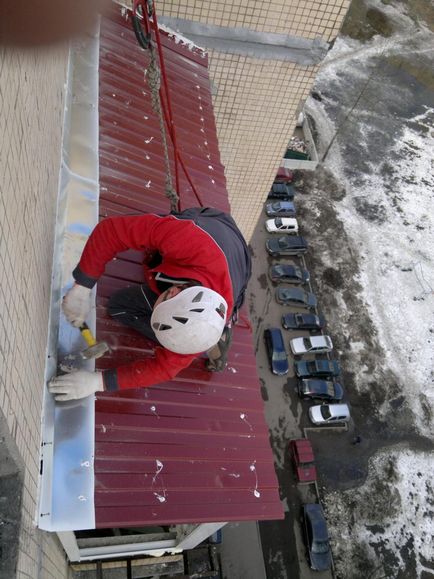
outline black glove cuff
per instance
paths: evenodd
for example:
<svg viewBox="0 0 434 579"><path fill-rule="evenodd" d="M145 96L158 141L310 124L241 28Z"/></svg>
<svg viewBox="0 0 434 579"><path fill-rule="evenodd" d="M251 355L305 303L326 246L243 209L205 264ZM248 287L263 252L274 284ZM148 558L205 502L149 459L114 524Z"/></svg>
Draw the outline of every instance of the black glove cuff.
<svg viewBox="0 0 434 579"><path fill-rule="evenodd" d="M80 269L79 265L77 265L72 274L76 282L80 285L85 287L89 289L93 288L97 281L97 279L91 277L86 274Z"/></svg>
<svg viewBox="0 0 434 579"><path fill-rule="evenodd" d="M117 377L117 370L115 369L107 369L102 372L103 377L104 387L106 391L117 391L119 388Z"/></svg>

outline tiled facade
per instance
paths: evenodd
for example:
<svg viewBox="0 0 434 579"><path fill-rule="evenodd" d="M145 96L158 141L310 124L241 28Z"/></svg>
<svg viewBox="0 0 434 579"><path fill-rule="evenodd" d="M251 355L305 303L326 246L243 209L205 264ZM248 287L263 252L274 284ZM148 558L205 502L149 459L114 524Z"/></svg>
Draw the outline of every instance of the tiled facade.
<svg viewBox="0 0 434 579"><path fill-rule="evenodd" d="M304 66L281 60L265 60L210 50L210 73L215 85L214 103L221 156L225 167L233 215L248 239L256 224L266 195L295 126L296 116L299 106L308 94L318 69L318 65ZM267 2L256 0L216 0L210 3L199 0L159 0L157 9L164 15L218 26L247 28L255 31L280 33L311 40L317 37L328 43L336 37L351 0L271 0Z"/></svg>
<svg viewBox="0 0 434 579"><path fill-rule="evenodd" d="M17 577L32 579L62 579L68 575L65 557L56 536L38 531L35 524L39 463L41 409L46 353L54 232L56 213L62 125L64 84L66 79L67 51L64 47L49 50L27 51L0 49L0 334L0 407L25 465L22 521Z"/></svg>

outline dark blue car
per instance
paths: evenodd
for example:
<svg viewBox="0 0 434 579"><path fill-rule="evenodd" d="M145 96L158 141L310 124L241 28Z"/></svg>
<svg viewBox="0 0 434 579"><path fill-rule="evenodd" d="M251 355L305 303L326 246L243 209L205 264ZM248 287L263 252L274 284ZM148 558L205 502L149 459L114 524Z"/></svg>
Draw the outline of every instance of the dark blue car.
<svg viewBox="0 0 434 579"><path fill-rule="evenodd" d="M303 360L294 363L295 372L297 377L302 378L314 377L317 378L331 378L339 375L341 371L339 364L336 360L315 360L309 361Z"/></svg>
<svg viewBox="0 0 434 579"><path fill-rule="evenodd" d="M301 398L306 399L314 399L331 402L341 401L343 397L343 389L340 383L326 380L316 379L300 379L298 385L298 393Z"/></svg>
<svg viewBox="0 0 434 579"><path fill-rule="evenodd" d="M295 192L294 187L287 183L273 183L272 187L268 195L268 199L278 199L284 201L291 200L294 198Z"/></svg>
<svg viewBox="0 0 434 579"><path fill-rule="evenodd" d="M310 567L316 571L325 571L331 568L331 554L327 524L321 506L315 503L303 504L303 527L308 553Z"/></svg>
<svg viewBox="0 0 434 579"><path fill-rule="evenodd" d="M282 316L282 324L285 329L292 330L303 330L318 331L322 329L325 325L325 321L324 317L313 314L303 313L289 313Z"/></svg>
<svg viewBox="0 0 434 579"><path fill-rule="evenodd" d="M284 375L288 373L289 369L288 361L281 330L278 328L271 328L264 330L264 338L271 370L273 374L279 375Z"/></svg>

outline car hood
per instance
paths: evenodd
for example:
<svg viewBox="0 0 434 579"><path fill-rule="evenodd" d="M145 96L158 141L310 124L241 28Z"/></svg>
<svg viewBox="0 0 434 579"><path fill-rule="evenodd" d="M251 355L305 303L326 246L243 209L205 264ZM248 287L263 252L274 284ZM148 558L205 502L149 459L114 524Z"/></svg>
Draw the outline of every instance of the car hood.
<svg viewBox="0 0 434 579"><path fill-rule="evenodd" d="M324 420L321 413L321 405L314 405L309 408L309 414L313 422L323 422Z"/></svg>
<svg viewBox="0 0 434 579"><path fill-rule="evenodd" d="M286 248L286 243L284 247L279 244L279 240L283 238L281 237L277 237L275 238L267 239L266 244L268 248L274 251L278 251Z"/></svg>
<svg viewBox="0 0 434 579"><path fill-rule="evenodd" d="M295 354L307 352L304 346L304 339L301 337L298 338L295 338L291 340L290 346L293 353Z"/></svg>

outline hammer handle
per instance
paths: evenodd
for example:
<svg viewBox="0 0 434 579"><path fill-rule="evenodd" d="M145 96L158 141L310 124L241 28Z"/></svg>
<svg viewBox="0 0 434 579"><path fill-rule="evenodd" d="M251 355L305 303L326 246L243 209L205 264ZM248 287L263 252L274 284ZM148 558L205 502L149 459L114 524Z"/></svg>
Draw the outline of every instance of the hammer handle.
<svg viewBox="0 0 434 579"><path fill-rule="evenodd" d="M82 336L86 342L89 347L92 346L96 345L97 342L91 331L86 323L83 323L79 328L82 335Z"/></svg>

